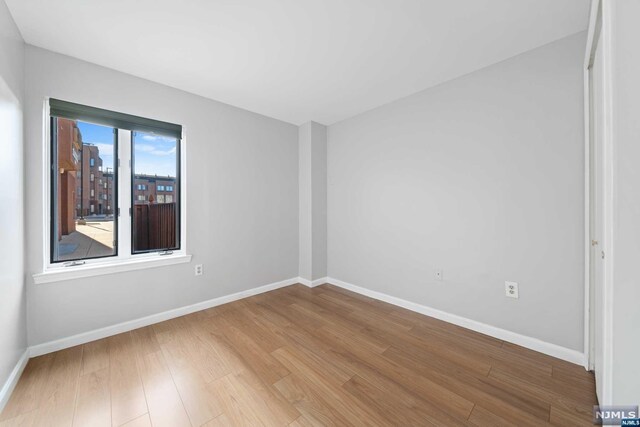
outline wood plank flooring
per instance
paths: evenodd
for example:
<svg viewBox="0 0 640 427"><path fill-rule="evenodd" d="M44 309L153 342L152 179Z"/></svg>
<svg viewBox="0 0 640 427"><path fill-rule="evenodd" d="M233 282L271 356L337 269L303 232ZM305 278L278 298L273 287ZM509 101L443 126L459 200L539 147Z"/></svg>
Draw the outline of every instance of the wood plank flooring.
<svg viewBox="0 0 640 427"><path fill-rule="evenodd" d="M298 284L87 344L31 359L0 419L0 426L198 426L257 425L289 426L360 425L444 426L453 425L490 426L591 425L591 410L596 401L593 375L578 366L481 334L328 285L310 289Z"/></svg>

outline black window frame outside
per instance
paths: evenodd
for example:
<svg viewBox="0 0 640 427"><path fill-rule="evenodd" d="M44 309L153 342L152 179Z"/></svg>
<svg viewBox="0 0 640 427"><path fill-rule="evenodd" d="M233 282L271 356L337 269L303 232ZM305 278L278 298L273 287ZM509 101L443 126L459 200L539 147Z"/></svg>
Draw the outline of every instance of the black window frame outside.
<svg viewBox="0 0 640 427"><path fill-rule="evenodd" d="M59 260L54 260L55 246L57 243L57 203L58 171L58 132L57 119L61 117L50 113L50 159L51 161L50 168L50 247L49 254L50 264L61 264L79 262L87 260L117 257L119 253L119 243L118 239L119 231L119 219L118 198L119 182L118 178L117 155L114 155L114 189L113 193L114 203L113 215L114 219L114 253L110 255ZM80 182L81 188L84 189L83 178L84 146L80 154L81 158L81 171ZM118 153L118 135L117 128L112 127L114 136L114 153ZM70 119L82 122L106 126L101 124L79 119Z"/></svg>
<svg viewBox="0 0 640 427"><path fill-rule="evenodd" d="M181 180L181 144L182 140L181 136L176 138L176 175L175 179L176 193L176 223L175 227L176 231L176 246L172 248L152 249L140 251L135 251L134 244L134 202L135 196L134 192L135 182L135 145L134 140L136 131L132 130L130 144L130 157L131 165L130 169L131 177L131 189L130 236L131 246L130 244L131 255L147 254L157 252L164 252L169 253L181 250L181 217L182 205L181 188L180 184ZM136 132L148 133L152 133L144 130ZM145 183L145 191L149 188Z"/></svg>
<svg viewBox="0 0 640 427"><path fill-rule="evenodd" d="M182 247L182 192L181 186L182 160L181 156L182 132L182 125L161 121L56 99L49 98L49 114L51 127L49 147L51 151L50 214L50 264L72 263L78 261L118 257L119 253L119 226L117 219L120 215L118 200L120 181L118 177L119 161L119 155L114 155L115 162L114 171L114 239L115 253L111 255L54 261L54 245L57 240L56 215L57 185L57 122L54 124L56 118L64 118L114 128L114 153L118 153L118 130L125 130L130 132L130 171L131 175L130 188L131 195L129 216L130 240L130 256L134 255L180 251ZM176 175L175 179L176 187L176 248L156 249L141 251L134 251L134 239L133 212L135 187L134 146L133 138L135 131L176 138ZM81 181L85 177L81 170Z"/></svg>

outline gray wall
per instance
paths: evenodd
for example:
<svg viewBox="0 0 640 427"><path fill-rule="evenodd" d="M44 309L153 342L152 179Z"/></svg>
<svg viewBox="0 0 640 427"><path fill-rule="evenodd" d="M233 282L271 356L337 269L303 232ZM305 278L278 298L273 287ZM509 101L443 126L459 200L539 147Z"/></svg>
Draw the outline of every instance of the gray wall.
<svg viewBox="0 0 640 427"><path fill-rule="evenodd" d="M4 1L0 1L0 181L0 353L0 389L3 385L26 348L26 296L24 278L23 173L23 106L24 44L19 32L13 21Z"/></svg>
<svg viewBox="0 0 640 427"><path fill-rule="evenodd" d="M312 243L313 230L312 229L312 144L311 121L299 126L299 129L299 191L299 277L312 281L313 250Z"/></svg>
<svg viewBox="0 0 640 427"><path fill-rule="evenodd" d="M640 404L640 363L638 363L640 351L640 310L637 305L640 300L640 124L640 54L638 47L640 28L637 21L640 14L640 3L636 0L618 0L610 3L614 10L613 21L613 69L614 159L614 184L613 295L613 403L631 405Z"/></svg>
<svg viewBox="0 0 640 427"><path fill-rule="evenodd" d="M311 149L312 169L311 173L312 177L312 228L313 238L312 245L313 249L312 280L320 279L327 276L327 127L311 121L311 134L312 144Z"/></svg>
<svg viewBox="0 0 640 427"><path fill-rule="evenodd" d="M582 64L586 36L583 32L328 127L328 276L582 352L583 348L584 260L584 157ZM520 300L505 297L504 280L520 282ZM435 281L434 269L443 269L444 281Z"/></svg>
<svg viewBox="0 0 640 427"><path fill-rule="evenodd" d="M314 122L307 122L299 127L299 269L299 277L311 281L327 277L327 167L327 126Z"/></svg>
<svg viewBox="0 0 640 427"><path fill-rule="evenodd" d="M26 46L26 108L25 112L26 162L26 195L28 311L29 344L33 345L206 300L298 276L298 133L296 126L38 48ZM186 130L188 197L187 205L188 251L194 255L192 263L48 284L34 285L30 275L41 270L44 255L42 247L43 187L43 151L47 138L43 133L43 101L47 96L181 124ZM204 263L204 276L195 278L193 270L195 263Z"/></svg>

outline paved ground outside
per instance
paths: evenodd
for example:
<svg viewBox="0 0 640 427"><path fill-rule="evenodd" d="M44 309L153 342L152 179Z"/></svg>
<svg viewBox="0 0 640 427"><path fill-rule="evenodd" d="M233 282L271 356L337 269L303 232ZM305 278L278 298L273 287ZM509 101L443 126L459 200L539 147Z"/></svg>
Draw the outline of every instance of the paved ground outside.
<svg viewBox="0 0 640 427"><path fill-rule="evenodd" d="M87 218L86 225L76 224L76 231L68 235L62 237L58 247L59 260L71 260L104 256L113 255L114 251L113 243L115 239L113 228L114 221L100 220L94 220Z"/></svg>

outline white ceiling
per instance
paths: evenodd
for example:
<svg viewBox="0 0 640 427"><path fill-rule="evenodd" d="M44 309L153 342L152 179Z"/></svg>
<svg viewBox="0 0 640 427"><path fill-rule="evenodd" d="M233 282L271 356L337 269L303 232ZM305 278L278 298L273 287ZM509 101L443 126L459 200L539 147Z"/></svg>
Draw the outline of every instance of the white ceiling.
<svg viewBox="0 0 640 427"><path fill-rule="evenodd" d="M296 124L311 120L330 124L580 31L587 28L589 0L164 0L5 0L27 43L78 58Z"/></svg>

